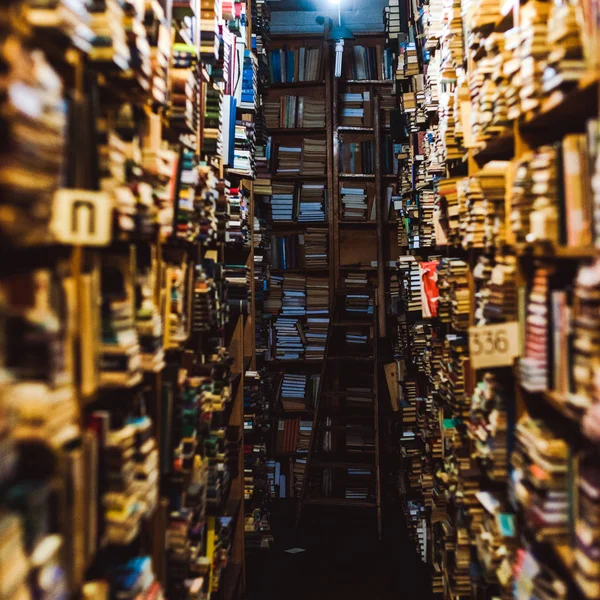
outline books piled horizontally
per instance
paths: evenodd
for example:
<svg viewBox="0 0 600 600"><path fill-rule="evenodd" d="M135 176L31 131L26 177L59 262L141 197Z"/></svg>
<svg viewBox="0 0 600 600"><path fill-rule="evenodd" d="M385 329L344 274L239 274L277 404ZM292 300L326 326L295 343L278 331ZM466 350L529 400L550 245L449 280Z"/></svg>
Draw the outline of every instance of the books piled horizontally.
<svg viewBox="0 0 600 600"><path fill-rule="evenodd" d="M307 228L304 238L304 261L306 269L326 269L328 266L328 233L325 229Z"/></svg>
<svg viewBox="0 0 600 600"><path fill-rule="evenodd" d="M345 344L364 346L369 340L369 332L365 330L358 328L347 328L345 331Z"/></svg>
<svg viewBox="0 0 600 600"><path fill-rule="evenodd" d="M307 305L306 315L310 316L325 315L329 314L329 282L328 278L311 276L307 276L306 281Z"/></svg>
<svg viewBox="0 0 600 600"><path fill-rule="evenodd" d="M183 45L175 45L173 52L173 64L170 70L171 92L170 96L172 108L170 115L171 125L176 128L192 134L197 133L200 115L198 103L199 81L195 68L196 62L196 55L193 48Z"/></svg>
<svg viewBox="0 0 600 600"><path fill-rule="evenodd" d="M274 321L276 353L274 357L278 360L295 360L303 358L305 347L302 338L301 333L303 326L297 318L287 318L279 317Z"/></svg>
<svg viewBox="0 0 600 600"><path fill-rule="evenodd" d="M249 305L251 301L250 294L250 273L248 268L244 265L224 265L223 275L227 284L227 302L230 308L231 314L236 315L242 314L247 315L249 311Z"/></svg>
<svg viewBox="0 0 600 600"><path fill-rule="evenodd" d="M326 171L327 157L327 141L324 139L313 139L305 138L302 145L301 174L305 176L316 176L325 175Z"/></svg>
<svg viewBox="0 0 600 600"><path fill-rule="evenodd" d="M542 75L544 71L544 64L549 49L547 41L547 28L550 5L542 2L535 2L529 4L522 14L522 21L519 28L521 39L520 47L518 51L520 67L518 80L521 113L525 114L537 111L541 107L542 91Z"/></svg>
<svg viewBox="0 0 600 600"><path fill-rule="evenodd" d="M375 204L374 199L371 195L369 199L367 186L347 183L342 183L340 194L343 211L341 216L343 220L352 220L365 221L369 219L373 220L369 212L369 206L372 208Z"/></svg>
<svg viewBox="0 0 600 600"><path fill-rule="evenodd" d="M581 18L578 14L578 9L575 5L566 4L559 6L552 6L548 22L547 39L548 46L551 50L547 58L547 63L543 76L543 90L545 94L560 94L568 91L574 87L589 67L588 61L585 60L585 37L580 24L585 22L585 17Z"/></svg>
<svg viewBox="0 0 600 600"><path fill-rule="evenodd" d="M106 478L110 483L102 497L102 505L104 509L104 542L114 546L128 546L138 534L143 518L152 514L158 501L158 453L152 433L152 421L147 417L132 420L122 428L108 431L104 447L103 463L106 469ZM123 523L122 514L124 506L128 507L127 518Z"/></svg>
<svg viewBox="0 0 600 600"><path fill-rule="evenodd" d="M400 14L399 0L388 0L388 5L384 7L384 21L386 36L389 41L397 39L401 31ZM392 79L393 75L387 78Z"/></svg>
<svg viewBox="0 0 600 600"><path fill-rule="evenodd" d="M289 317L294 316L306 316L306 276L299 274L285 274L283 280L283 295L280 315Z"/></svg>
<svg viewBox="0 0 600 600"><path fill-rule="evenodd" d="M463 261L455 257L444 257L439 263L438 270L439 306L439 316L442 321L451 322L455 330L464 331L468 329L470 317L470 295L468 278L469 266Z"/></svg>
<svg viewBox="0 0 600 600"><path fill-rule="evenodd" d="M245 49L244 54L241 89L241 95L237 106L243 110L255 110L257 99L257 59L251 49Z"/></svg>
<svg viewBox="0 0 600 600"><path fill-rule="evenodd" d="M297 222L326 222L327 198L327 192L325 184L302 183L299 193L299 204L297 214Z"/></svg>
<svg viewBox="0 0 600 600"><path fill-rule="evenodd" d="M568 483L569 475L569 448L565 440L558 437L541 421L526 416L519 421L516 428L516 446L512 456L512 464L515 470L514 494L523 512L525 527L538 542L551 542L557 544L568 542L570 504Z"/></svg>
<svg viewBox="0 0 600 600"><path fill-rule="evenodd" d="M365 90L364 92L348 92L340 94L340 125L345 126L357 126L372 127L372 114L370 92Z"/></svg>
<svg viewBox="0 0 600 600"><path fill-rule="evenodd" d="M135 324L132 299L129 295L124 283L126 280L124 276L125 266L123 262L107 263L103 265L102 290L102 342L100 370L100 381L103 386L120 387L130 387L140 382L142 378L142 369L138 336Z"/></svg>
<svg viewBox="0 0 600 600"><path fill-rule="evenodd" d="M302 161L302 146L297 145L291 146L278 145L277 150L277 168L276 173L279 175L284 175L295 176L300 174L300 172Z"/></svg>
<svg viewBox="0 0 600 600"><path fill-rule="evenodd" d="M0 85L2 94L0 102L0 124L4 132L0 149L0 226L3 237L19 244L42 243L51 239L49 230L53 194L60 186L67 131L67 116L63 98L64 93L61 81L42 53L28 51L16 38L10 49L4 47L10 38L6 36L0 47L4 56L3 63L5 79ZM34 117L27 109L28 103L18 101L24 96L9 93L11 88L22 90L37 109Z"/></svg>
<svg viewBox="0 0 600 600"><path fill-rule="evenodd" d="M294 214L295 188L295 184L291 183L276 182L272 184L271 207L271 216L273 221L292 221Z"/></svg>
<svg viewBox="0 0 600 600"><path fill-rule="evenodd" d="M138 277L139 294L141 298L136 310L135 321L140 347L142 369L146 372L158 372L164 367L163 332L163 325L160 311L154 300L155 278L151 268L147 268Z"/></svg>
<svg viewBox="0 0 600 600"><path fill-rule="evenodd" d="M419 265L414 256L410 255L406 255L398 257L398 275L402 285L402 297L404 302L406 312L422 311L421 284L421 277Z"/></svg>
<svg viewBox="0 0 600 600"><path fill-rule="evenodd" d="M251 177L255 174L256 167L255 162L255 131L253 121L239 120L236 122L234 134L234 159L230 172Z"/></svg>
<svg viewBox="0 0 600 600"><path fill-rule="evenodd" d="M302 47L292 49L284 48L275 49L268 51L270 83L287 83L307 81L320 81L323 77L323 55L321 47L313 48Z"/></svg>
<svg viewBox="0 0 600 600"><path fill-rule="evenodd" d="M323 360L325 357L325 350L327 342L330 320L328 314L326 317L322 312L319 316L309 316L306 321L306 329L305 334L307 343L305 356L307 360Z"/></svg>
<svg viewBox="0 0 600 600"><path fill-rule="evenodd" d="M268 130L280 128L284 119L281 118L281 106L284 100L288 97L286 96L277 101L269 101L265 98L263 102L263 110L265 121L265 125ZM286 104L286 113L288 107Z"/></svg>
<svg viewBox="0 0 600 600"><path fill-rule="evenodd" d="M283 380L281 386L281 403L285 411L300 411L306 409L307 380L309 376L302 374L284 373Z"/></svg>
<svg viewBox="0 0 600 600"><path fill-rule="evenodd" d="M371 293L359 293L359 290L357 286L357 292L352 291L345 295L345 311L353 316L360 315L369 315L373 314L373 298Z"/></svg>
<svg viewBox="0 0 600 600"><path fill-rule="evenodd" d="M525 333L525 349L524 354L519 363L521 385L530 391L544 391L548 389L549 334L548 330L549 320L548 310L550 294L550 273L547 268L540 267L536 269L532 279L532 285L529 295L527 306L527 319Z"/></svg>
<svg viewBox="0 0 600 600"><path fill-rule="evenodd" d="M293 490L296 497L300 497L302 489L306 468L306 458L296 458L293 462L292 466L293 484Z"/></svg>

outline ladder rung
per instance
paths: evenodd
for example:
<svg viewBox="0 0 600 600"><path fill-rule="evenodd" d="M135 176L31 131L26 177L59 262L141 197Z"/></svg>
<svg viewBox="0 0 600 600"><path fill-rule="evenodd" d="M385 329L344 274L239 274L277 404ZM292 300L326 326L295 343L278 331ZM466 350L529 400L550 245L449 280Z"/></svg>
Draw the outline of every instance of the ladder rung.
<svg viewBox="0 0 600 600"><path fill-rule="evenodd" d="M349 460L325 460L316 458L310 461L308 465L309 467L322 468L334 467L341 468L347 468L362 469L375 470L375 466L371 463L357 462L353 462ZM375 457L375 453L371 456Z"/></svg>
<svg viewBox="0 0 600 600"><path fill-rule="evenodd" d="M331 356L327 358L327 360L334 361L343 361L347 360L365 362L372 362L375 357L371 356L347 355L345 356Z"/></svg>
<svg viewBox="0 0 600 600"><path fill-rule="evenodd" d="M374 394L366 394L357 392L341 391L330 391L328 392L322 392L320 395L323 397L336 397L341 398L352 397L368 399L374 399Z"/></svg>
<svg viewBox="0 0 600 600"><path fill-rule="evenodd" d="M344 506L364 508L377 508L377 503L373 501L353 499L329 498L306 498L302 503L309 505L338 506Z"/></svg>

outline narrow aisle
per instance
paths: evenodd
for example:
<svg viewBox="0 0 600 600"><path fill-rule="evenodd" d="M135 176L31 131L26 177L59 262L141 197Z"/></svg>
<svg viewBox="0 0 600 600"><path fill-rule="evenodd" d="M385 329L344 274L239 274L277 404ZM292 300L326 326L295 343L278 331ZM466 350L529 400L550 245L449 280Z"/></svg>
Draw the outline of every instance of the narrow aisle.
<svg viewBox="0 0 600 600"><path fill-rule="evenodd" d="M273 512L273 531L275 541L270 551L256 562L254 557L248 557L247 600L400 600L431 599L431 585L428 567L420 561L402 523L399 508L385 512L385 539L381 542L377 542L374 518L356 510L327 510L320 507L318 511L308 512L304 527L294 529L295 501L282 501ZM302 549L304 552L290 553L290 549Z"/></svg>

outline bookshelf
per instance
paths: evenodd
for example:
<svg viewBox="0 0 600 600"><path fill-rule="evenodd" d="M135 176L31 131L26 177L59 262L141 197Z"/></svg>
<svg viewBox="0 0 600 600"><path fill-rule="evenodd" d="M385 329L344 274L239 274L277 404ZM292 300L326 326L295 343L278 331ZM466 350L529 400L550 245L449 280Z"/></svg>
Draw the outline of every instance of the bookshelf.
<svg viewBox="0 0 600 600"><path fill-rule="evenodd" d="M589 478L597 469L597 454L588 446L594 418L587 403L587 374L576 346L596 325L580 320L595 284L581 277L595 265L592 173L596 172L598 95L596 56L585 50L590 30L578 31L572 14L581 8L583 23L590 23L583 7L556 8L531 2L496 5L480 2L467 4L455 1L447 13L440 2L407 5L409 32L398 43L398 85L409 141L403 151L401 215L404 222L399 270L405 314L398 317L395 350L399 372L399 445L404 455L398 475L405 515L423 561L432 564L433 592L442 597L510 597L525 585L537 595L545 584L529 570L504 571L518 554L564 590L565 597L594 597L597 580L583 566L585 552L578 534L590 525ZM436 264L439 303L433 316L423 310L416 266L421 277L432 261ZM511 330L513 350L502 358L507 346L494 347L488 362L479 355L483 336ZM560 505L549 522L548 498L527 474L536 469L547 476L545 488ZM557 22L568 28L573 44L569 70L556 55L564 40ZM530 182L545 177L547 206ZM432 221L441 225L426 248L422 243ZM550 78L544 63L549 60L561 78ZM573 225L573 210L583 218ZM574 178L568 165L579 164Z"/></svg>
<svg viewBox="0 0 600 600"><path fill-rule="evenodd" d="M1 302L0 403L2 549L13 548L14 588L4 590L11 597L54 595L100 600L121 596L242 599L245 586L245 552L250 539L268 542L267 515L253 488L259 473L245 478L245 448L257 442L245 436L245 395L255 382L254 140L257 63L255 48L264 34L262 8L250 2L223 7L200 2L132 2L126 18L120 3L74 1L39 7L25 3L14 15L4 11L0 20L16 45L9 69L17 84L31 86L23 98L46 107L36 115L26 115L7 97L2 100L7 145L2 148L1 246L12 258L0 275ZM264 519L259 534L245 535L258 505ZM24 210L32 213L28 230L20 230ZM38 580L41 572L52 573L51 581ZM38 156L35 172L26 156ZM15 174L20 174L22 191L15 187ZM8 161L7 147L19 148Z"/></svg>

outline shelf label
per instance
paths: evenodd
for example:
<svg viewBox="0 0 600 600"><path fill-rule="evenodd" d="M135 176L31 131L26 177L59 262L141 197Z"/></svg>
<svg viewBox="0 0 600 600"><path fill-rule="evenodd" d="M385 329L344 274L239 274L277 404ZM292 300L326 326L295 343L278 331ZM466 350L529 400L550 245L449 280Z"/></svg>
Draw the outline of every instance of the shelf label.
<svg viewBox="0 0 600 600"><path fill-rule="evenodd" d="M80 189L60 189L54 195L52 211L52 231L57 241L66 244L77 244L89 246L107 246L111 240L111 234L113 203L111 198L107 193Z"/></svg>
<svg viewBox="0 0 600 600"><path fill-rule="evenodd" d="M489 325L479 327L475 326L469 328L469 344L471 364L474 369L512 366L515 357L519 356L519 323L515 321L510 323Z"/></svg>

